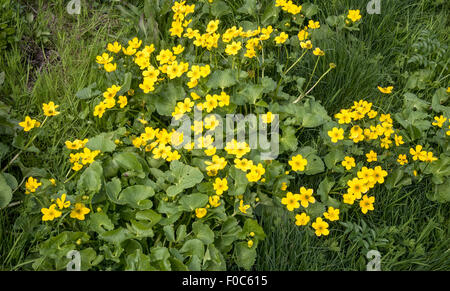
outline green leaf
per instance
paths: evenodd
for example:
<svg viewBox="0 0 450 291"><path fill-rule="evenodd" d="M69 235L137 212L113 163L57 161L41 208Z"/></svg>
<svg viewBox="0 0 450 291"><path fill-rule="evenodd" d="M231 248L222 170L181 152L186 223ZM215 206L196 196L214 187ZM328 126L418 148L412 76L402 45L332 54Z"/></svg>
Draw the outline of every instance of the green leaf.
<svg viewBox="0 0 450 291"><path fill-rule="evenodd" d="M125 188L120 194L119 197L119 201L127 204L134 208L141 209L150 209L153 205L152 201L146 199L152 197L155 193L152 187L141 185L136 185Z"/></svg>
<svg viewBox="0 0 450 291"><path fill-rule="evenodd" d="M210 229L208 225L205 224L200 221L197 221L192 224L192 228L194 233L198 239L199 239L206 245L210 244L214 242L214 232Z"/></svg>
<svg viewBox="0 0 450 291"><path fill-rule="evenodd" d="M153 226L157 224L161 219L162 218L161 214L158 213L151 209L145 209L147 210L138 211L136 214L136 219L139 220L143 220L150 221L150 225Z"/></svg>
<svg viewBox="0 0 450 291"><path fill-rule="evenodd" d="M256 0L246 0L245 2L244 0L244 5L243 5L236 11L243 14L253 15L254 16L257 12L256 4Z"/></svg>
<svg viewBox="0 0 450 291"><path fill-rule="evenodd" d="M121 186L121 182L119 178L115 177L109 182L107 182L105 187L106 189L106 193L108 197L113 203L120 204L124 204L124 203L119 201L119 194L122 188Z"/></svg>
<svg viewBox="0 0 450 291"><path fill-rule="evenodd" d="M196 239L191 239L185 242L179 252L188 256L196 256L201 259L203 258L205 251L204 246L201 240L194 238Z"/></svg>
<svg viewBox="0 0 450 291"><path fill-rule="evenodd" d="M0 208L3 208L7 206L10 202L12 198L12 190L9 185L8 185L6 180L3 175L4 174L0 174Z"/></svg>
<svg viewBox="0 0 450 291"><path fill-rule="evenodd" d="M90 139L86 145L86 147L90 149L91 150L99 150L102 152L112 152L116 149L116 145L112 139L113 134L105 133L101 133L95 137Z"/></svg>
<svg viewBox="0 0 450 291"><path fill-rule="evenodd" d="M237 83L236 72L231 69L227 69L222 71L218 70L214 71L210 77L206 85L210 88L212 89L216 89L220 88L222 89L230 87L236 84ZM173 111L173 106L172 109Z"/></svg>
<svg viewBox="0 0 450 291"><path fill-rule="evenodd" d="M220 16L232 13L232 9L228 8L230 7L223 1L220 0L216 1L215 1L209 5L211 5L211 13L217 20ZM205 8L208 6L204 6Z"/></svg>
<svg viewBox="0 0 450 291"><path fill-rule="evenodd" d="M149 99L151 103L155 105L158 114L165 116L171 116L175 106L178 99L184 98L186 94L182 86L175 86L172 84L168 85L164 85L161 91L160 96L153 96Z"/></svg>
<svg viewBox="0 0 450 291"><path fill-rule="evenodd" d="M315 150L308 146L304 147L297 152L302 155L307 161L307 165L306 165L304 173L307 175L315 175L319 173L321 173L325 171L325 166L323 162L320 157L315 154L316 152Z"/></svg>
<svg viewBox="0 0 450 291"><path fill-rule="evenodd" d="M125 270L128 271L148 271L155 270L155 268L150 265L150 257L142 253L142 250L138 249L134 253L127 256L126 261L126 265Z"/></svg>
<svg viewBox="0 0 450 291"><path fill-rule="evenodd" d="M143 172L143 168L141 164L138 159L137 155L135 153L131 152L123 152L114 156L114 160L119 166L121 168L127 171L133 171L137 173L141 173Z"/></svg>
<svg viewBox="0 0 450 291"><path fill-rule="evenodd" d="M243 268L249 271L254 264L256 260L257 253L255 247L249 248L246 242L240 242L235 245L235 249L236 263L238 266Z"/></svg>
<svg viewBox="0 0 450 291"><path fill-rule="evenodd" d="M94 161L81 175L78 181L77 185L77 189L81 191L87 192L93 194L95 194L99 192L101 188L102 183L101 178L103 174L103 169L100 162Z"/></svg>
<svg viewBox="0 0 450 291"><path fill-rule="evenodd" d="M412 181L411 177L407 176L404 175L404 170L400 168L399 168L389 174L386 180L385 184L386 188L390 190L391 189L398 188L404 186L411 185Z"/></svg>
<svg viewBox="0 0 450 291"><path fill-rule="evenodd" d="M97 84L95 82L93 83L87 87L80 90L75 94L76 97L83 100L90 99L97 96L101 94L101 91L97 90L93 90L96 88Z"/></svg>
<svg viewBox="0 0 450 291"><path fill-rule="evenodd" d="M175 234L173 225L167 225L163 227L163 230L168 241L171 242L175 242Z"/></svg>
<svg viewBox="0 0 450 291"><path fill-rule="evenodd" d="M302 6L302 14L304 14L306 18L313 18L311 17L315 15L319 12L319 8L316 4L308 3L303 3Z"/></svg>
<svg viewBox="0 0 450 291"><path fill-rule="evenodd" d="M339 166L337 166L337 163L342 161L345 157L345 155L343 151L339 149L334 149L330 151L324 158L325 163L328 169L338 172L343 172L343 168Z"/></svg>
<svg viewBox="0 0 450 291"><path fill-rule="evenodd" d="M251 231L255 233L255 239L261 240L265 239L265 234L263 229L259 224L257 220L251 219L246 219L246 220L243 227L241 236L242 238L243 239L249 235Z"/></svg>
<svg viewBox="0 0 450 291"><path fill-rule="evenodd" d="M122 228L124 227L119 227L119 228L109 231L104 232L98 236L101 238L101 239L114 244L119 244L128 239L132 238L133 236L130 232L129 230Z"/></svg>
<svg viewBox="0 0 450 291"><path fill-rule="evenodd" d="M191 188L200 183L203 179L203 175L201 171L197 168L192 167L184 164L178 161L173 161L170 166L171 174L176 180L175 185L168 187L166 191L168 196L173 197L180 193L185 189Z"/></svg>
<svg viewBox="0 0 450 291"><path fill-rule="evenodd" d="M329 197L328 195L335 183L335 182L332 178L326 177L323 179L319 185L317 190L317 194L319 194L321 198L321 201L325 203L326 202L328 201Z"/></svg>
<svg viewBox="0 0 450 291"><path fill-rule="evenodd" d="M263 93L264 89L263 85L248 84L244 84L246 85L233 97L233 103L234 103L238 105L251 104L255 104L257 100L261 98Z"/></svg>
<svg viewBox="0 0 450 291"><path fill-rule="evenodd" d="M121 88L117 94L117 96L119 96L123 95L130 90L132 78L132 73L128 72L124 74L124 81L122 85L121 84Z"/></svg>
<svg viewBox="0 0 450 291"><path fill-rule="evenodd" d="M307 99L304 104L304 109L305 109L302 122L302 126L306 128L312 128L317 127L331 120L331 119L328 115L327 111L325 109L319 102L309 99Z"/></svg>
<svg viewBox="0 0 450 291"><path fill-rule="evenodd" d="M98 212L89 216L89 225L92 230L98 233L104 233L105 231L109 231L114 229L114 225L105 212Z"/></svg>
<svg viewBox="0 0 450 291"><path fill-rule="evenodd" d="M282 135L280 139L281 146L281 150L284 151L296 151L298 146L298 141L296 136L295 135L296 131L294 127L290 126L288 126L282 128Z"/></svg>
<svg viewBox="0 0 450 291"><path fill-rule="evenodd" d="M181 205L183 210L191 212L198 208L204 207L208 202L208 195L199 193L193 193L195 194L186 195L181 197L179 201L180 205Z"/></svg>
<svg viewBox="0 0 450 291"><path fill-rule="evenodd" d="M433 201L436 201L440 203L445 203L450 202L450 179L446 179L445 183L438 185L435 186L434 196L432 198Z"/></svg>

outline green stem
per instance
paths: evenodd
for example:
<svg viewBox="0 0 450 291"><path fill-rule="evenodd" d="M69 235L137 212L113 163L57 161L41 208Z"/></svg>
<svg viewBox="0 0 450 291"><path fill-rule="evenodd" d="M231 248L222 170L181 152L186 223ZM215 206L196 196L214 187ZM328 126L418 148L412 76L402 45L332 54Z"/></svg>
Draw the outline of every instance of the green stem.
<svg viewBox="0 0 450 291"><path fill-rule="evenodd" d="M333 68L330 67L317 81L305 94L300 94L296 100L292 103L297 103L299 101L305 96L309 94L318 84Z"/></svg>

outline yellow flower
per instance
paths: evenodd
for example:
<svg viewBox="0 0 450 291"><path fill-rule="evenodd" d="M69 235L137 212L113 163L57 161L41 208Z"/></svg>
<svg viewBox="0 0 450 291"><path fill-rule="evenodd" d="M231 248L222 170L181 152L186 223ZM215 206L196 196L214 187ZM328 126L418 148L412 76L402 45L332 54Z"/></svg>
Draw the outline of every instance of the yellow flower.
<svg viewBox="0 0 450 291"><path fill-rule="evenodd" d="M69 207L71 203L70 201L66 201L65 198L66 200L66 194L64 194L66 193L62 194L61 198L57 198L56 202L59 208L60 209L67 208Z"/></svg>
<svg viewBox="0 0 450 291"><path fill-rule="evenodd" d="M53 178L49 179L49 180L52 184L54 187L56 184L56 180Z"/></svg>
<svg viewBox="0 0 450 291"><path fill-rule="evenodd" d="M362 193L366 193L369 190L367 186L366 180L362 179L354 178L353 179L348 181L347 184L349 186L348 190L348 194L353 195L356 199L360 199L362 194Z"/></svg>
<svg viewBox="0 0 450 291"><path fill-rule="evenodd" d="M373 177L374 179L377 183L382 184L384 183L384 176L385 178L388 174L387 171L384 170L380 167L382 166L377 166L374 168Z"/></svg>
<svg viewBox="0 0 450 291"><path fill-rule="evenodd" d="M30 176L26 182L25 185L26 190L25 194L34 193L38 187L42 185L42 183L40 182L38 182L38 180Z"/></svg>
<svg viewBox="0 0 450 291"><path fill-rule="evenodd" d="M223 192L228 190L227 180L226 178L220 179L221 178L216 178L214 183L213 184L214 190L217 192L215 193L219 195L223 194Z"/></svg>
<svg viewBox="0 0 450 291"><path fill-rule="evenodd" d="M427 162L432 162L438 159L432 155L434 154L431 152L427 152L427 154L425 160Z"/></svg>
<svg viewBox="0 0 450 291"><path fill-rule="evenodd" d="M316 47L313 52L314 55L319 56L323 56L325 55L324 50L323 52L320 48Z"/></svg>
<svg viewBox="0 0 450 291"><path fill-rule="evenodd" d="M309 28L312 29L316 29L320 28L320 24L319 21L314 22L313 20L309 20L308 25Z"/></svg>
<svg viewBox="0 0 450 291"><path fill-rule="evenodd" d="M136 53L136 49L132 48L134 47L128 46L127 48L123 47L122 48L123 53L126 55L130 56L135 54Z"/></svg>
<svg viewBox="0 0 450 291"><path fill-rule="evenodd" d="M199 218L199 219L204 217L207 213L207 209L205 208L196 208L195 211L196 217Z"/></svg>
<svg viewBox="0 0 450 291"><path fill-rule="evenodd" d="M173 51L175 55L181 54L185 49L182 45L178 45L178 46L172 48Z"/></svg>
<svg viewBox="0 0 450 291"><path fill-rule="evenodd" d="M303 158L304 157L300 154L299 154L295 156L288 162L291 166L293 171L304 171L307 164L307 160Z"/></svg>
<svg viewBox="0 0 450 291"><path fill-rule="evenodd" d="M128 101L126 96L119 96L118 99L120 99L116 102L120 105L120 108L124 108L127 105Z"/></svg>
<svg viewBox="0 0 450 291"><path fill-rule="evenodd" d="M239 206L239 210L243 213L246 214L248 209L250 208L250 205L244 205L244 202L241 198Z"/></svg>
<svg viewBox="0 0 450 291"><path fill-rule="evenodd" d="M347 156L343 159L345 160L341 162L342 166L346 168L346 170L350 170L354 167L356 166L355 159L352 157Z"/></svg>
<svg viewBox="0 0 450 291"><path fill-rule="evenodd" d="M58 115L61 112L57 112L56 110L59 106L60 105L55 105L52 101L48 103L49 104L43 103L42 107L45 115L49 117Z"/></svg>
<svg viewBox="0 0 450 291"><path fill-rule="evenodd" d="M313 45L312 47L312 42L309 40L308 40L304 42L303 41L301 42L300 43L301 48L304 49L312 49Z"/></svg>
<svg viewBox="0 0 450 291"><path fill-rule="evenodd" d="M329 207L327 212L325 212L323 213L324 217L330 221L334 221L339 220L339 209L334 209L333 207Z"/></svg>
<svg viewBox="0 0 450 291"><path fill-rule="evenodd" d="M72 169L75 171L78 171L82 169L83 165L77 162L76 161L73 165Z"/></svg>
<svg viewBox="0 0 450 291"><path fill-rule="evenodd" d="M446 118L442 115L440 116L435 116L434 119L436 121L431 124L434 126L438 126L436 127L442 128L443 126L443 125L447 119L448 118Z"/></svg>
<svg viewBox="0 0 450 291"><path fill-rule="evenodd" d="M107 63L109 64L105 64L104 67L105 71L108 72L112 72L116 70L117 69L117 65L116 63L112 64L113 63Z"/></svg>
<svg viewBox="0 0 450 291"><path fill-rule="evenodd" d="M369 210L372 211L374 210L373 204L375 200L375 197L369 197L366 195L365 194L360 202L360 205L362 213L366 214Z"/></svg>
<svg viewBox="0 0 450 291"><path fill-rule="evenodd" d="M310 217L304 213L300 213L302 214L298 214L295 216L296 220L295 224L298 226L300 226L307 225L310 220Z"/></svg>
<svg viewBox="0 0 450 291"><path fill-rule="evenodd" d="M99 103L99 104L95 106L93 115L96 116L98 116L99 118L103 118L102 117L106 110L106 105L102 102Z"/></svg>
<svg viewBox="0 0 450 291"><path fill-rule="evenodd" d="M423 147L420 145L416 145L416 148L410 148L410 153L413 157L414 162L415 161L419 159L421 161L425 161L427 155L426 151L422 151Z"/></svg>
<svg viewBox="0 0 450 291"><path fill-rule="evenodd" d="M299 201L300 199L301 205L305 208L307 208L310 202L311 203L315 203L315 199L312 195L313 193L313 189L306 189L305 187L301 187L300 190Z"/></svg>
<svg viewBox="0 0 450 291"><path fill-rule="evenodd" d="M367 162L376 162L377 160L377 153L372 150L370 152L366 154L367 160Z"/></svg>
<svg viewBox="0 0 450 291"><path fill-rule="evenodd" d="M254 243L253 240L249 240L247 244L250 249L252 247Z"/></svg>
<svg viewBox="0 0 450 291"><path fill-rule="evenodd" d="M403 137L396 134L394 135L394 139L396 146L400 146L400 145L404 144Z"/></svg>
<svg viewBox="0 0 450 291"><path fill-rule="evenodd" d="M217 20L212 20L208 23L207 27L206 32L210 34L213 34L218 28L219 22L221 21Z"/></svg>
<svg viewBox="0 0 450 291"><path fill-rule="evenodd" d="M317 217L315 222L312 223L312 226L315 230L315 234L320 237L322 235L327 236L329 233L328 226L329 226L327 222L323 221L321 217Z"/></svg>
<svg viewBox="0 0 450 291"><path fill-rule="evenodd" d="M351 22L356 22L360 20L361 18L360 11L359 9L357 10L349 10L347 17L349 19L353 21Z"/></svg>
<svg viewBox="0 0 450 291"><path fill-rule="evenodd" d="M333 143L337 143L339 140L343 140L344 138L344 129L335 127L330 131L328 131L328 134L331 139L331 140Z"/></svg>
<svg viewBox="0 0 450 291"><path fill-rule="evenodd" d="M27 132L34 128L34 127L38 127L38 121L35 120L30 118L29 116L26 116L24 121L19 123L19 126L23 127L25 132Z"/></svg>
<svg viewBox="0 0 450 291"><path fill-rule="evenodd" d="M103 53L101 56L97 56L96 58L96 62L101 65L107 64L108 63L112 61L113 59L113 57L110 57L107 53Z"/></svg>
<svg viewBox="0 0 450 291"><path fill-rule="evenodd" d="M133 40L128 41L129 48L130 47L134 49L138 49L141 46L142 42L142 40L140 40L136 37L132 39Z"/></svg>
<svg viewBox="0 0 450 291"><path fill-rule="evenodd" d="M303 41L307 39L309 34L306 29L306 27L304 30L300 30L298 34L298 37L299 41Z"/></svg>
<svg viewBox="0 0 450 291"><path fill-rule="evenodd" d="M72 211L71 210L70 217L73 218L80 220L84 220L85 219L85 215L89 213L90 211L90 209L85 207L86 206L82 203L77 203L76 202L75 207Z"/></svg>
<svg viewBox="0 0 450 291"><path fill-rule="evenodd" d="M43 221L51 221L61 216L62 214L61 212L55 209L56 205L54 204L53 204L48 208L42 208L41 211L42 215L43 213L42 220Z"/></svg>
<svg viewBox="0 0 450 291"><path fill-rule="evenodd" d="M235 167L245 172L251 169L252 169L253 165L253 161L245 159L240 159L236 158L234 161L235 165Z"/></svg>
<svg viewBox="0 0 450 291"><path fill-rule="evenodd" d="M341 124L347 124L351 122L352 120L352 115L350 111L345 109L342 109L340 112L334 115L335 118L338 119L338 123Z"/></svg>
<svg viewBox="0 0 450 291"><path fill-rule="evenodd" d="M400 165L404 165L408 163L407 156L404 154L400 154L398 157L397 161Z"/></svg>
<svg viewBox="0 0 450 291"><path fill-rule="evenodd" d="M121 46L117 41L113 43L108 43L107 48L107 50L114 53L118 53L120 52L122 47Z"/></svg>
<svg viewBox="0 0 450 291"><path fill-rule="evenodd" d="M281 189L283 191L285 191L287 188L287 183L286 182L282 182Z"/></svg>
<svg viewBox="0 0 450 291"><path fill-rule="evenodd" d="M216 195L214 195L209 197L209 204L213 207L217 207L221 205L220 200L220 196Z"/></svg>
<svg viewBox="0 0 450 291"><path fill-rule="evenodd" d="M274 119L274 115L270 111L265 114L261 115L261 120L262 118L263 123L270 124Z"/></svg>
<svg viewBox="0 0 450 291"><path fill-rule="evenodd" d="M281 32L279 36L275 37L274 41L275 41L276 44L281 44L285 42L287 41L285 40L287 40L289 36L285 32Z"/></svg>
<svg viewBox="0 0 450 291"><path fill-rule="evenodd" d="M378 86L377 87L378 89L381 93L386 94L391 94L394 87L393 86L389 86L385 88Z"/></svg>
<svg viewBox="0 0 450 291"><path fill-rule="evenodd" d="M239 41L237 42L233 41L232 43L227 45L225 51L228 55L236 55L242 47L241 42Z"/></svg>
<svg viewBox="0 0 450 291"><path fill-rule="evenodd" d="M286 205L287 209L290 211L292 211L300 207L300 203L298 202L300 199L300 195L298 194L294 194L290 192L288 192L286 196L287 197L282 198L281 201L282 204Z"/></svg>

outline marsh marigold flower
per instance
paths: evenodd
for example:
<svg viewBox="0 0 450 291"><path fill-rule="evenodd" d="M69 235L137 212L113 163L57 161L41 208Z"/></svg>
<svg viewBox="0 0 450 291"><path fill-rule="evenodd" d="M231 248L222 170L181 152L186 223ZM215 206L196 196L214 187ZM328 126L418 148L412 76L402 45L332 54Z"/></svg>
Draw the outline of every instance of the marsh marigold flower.
<svg viewBox="0 0 450 291"><path fill-rule="evenodd" d="M327 222L323 221L321 217L317 217L315 222L312 223L312 226L315 230L315 234L320 237L322 235L327 236L329 233L328 226L329 226Z"/></svg>
<svg viewBox="0 0 450 291"><path fill-rule="evenodd" d="M295 223L298 226L302 226L307 225L310 220L310 217L305 213L300 213L302 214L297 214L295 217L296 220Z"/></svg>
<svg viewBox="0 0 450 291"><path fill-rule="evenodd" d="M57 114L61 113L55 110L59 107L59 105L55 105L52 101L48 103L49 104L43 103L42 106L44 113L44 115L49 117L59 115Z"/></svg>
<svg viewBox="0 0 450 291"><path fill-rule="evenodd" d="M79 220L83 220L85 219L85 215L89 213L90 211L90 209L85 207L86 206L82 203L76 203L74 208L71 212L69 217L74 218Z"/></svg>
<svg viewBox="0 0 450 291"><path fill-rule="evenodd" d="M62 214L61 212L55 209L57 205L53 204L48 208L42 208L41 211L42 215L43 213L42 220L43 221L51 221L61 216Z"/></svg>
<svg viewBox="0 0 450 291"><path fill-rule="evenodd" d="M287 207L288 211L292 211L295 209L299 208L300 206L299 199L300 201L300 195L298 194L294 194L290 192L288 192L286 196L287 197L285 197L281 199L281 203Z"/></svg>
<svg viewBox="0 0 450 291"><path fill-rule="evenodd" d="M304 171L307 164L307 160L303 158L304 157L300 154L299 154L295 156L288 162L289 164L292 168L292 170L297 171Z"/></svg>
<svg viewBox="0 0 450 291"><path fill-rule="evenodd" d="M26 116L24 121L19 123L19 126L23 127L24 131L27 132L34 128L40 126L36 124L40 124L39 122L33 119L32 119L28 116Z"/></svg>

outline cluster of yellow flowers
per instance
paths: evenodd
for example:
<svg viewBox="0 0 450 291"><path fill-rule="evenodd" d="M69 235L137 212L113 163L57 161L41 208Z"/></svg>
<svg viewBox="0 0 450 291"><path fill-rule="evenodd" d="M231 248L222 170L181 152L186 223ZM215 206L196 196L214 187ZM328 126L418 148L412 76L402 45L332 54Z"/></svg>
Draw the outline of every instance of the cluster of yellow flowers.
<svg viewBox="0 0 450 291"><path fill-rule="evenodd" d="M42 124L40 122L36 120L31 118L30 116L26 116L24 121L17 123L20 125L19 126L23 127L24 131L27 132L33 129L33 128L37 128L44 124L45 120ZM56 104L52 101L47 104L45 103L42 104L42 108L45 116L49 117L55 116L61 113L56 110L59 106L60 105L54 105Z"/></svg>
<svg viewBox="0 0 450 291"><path fill-rule="evenodd" d="M438 116L435 116L434 119L435 121L431 124L434 126L441 128L443 128L444 124L450 118L445 117L442 115ZM446 135L450 136L450 125L448 125L448 131L446 131Z"/></svg>
<svg viewBox="0 0 450 291"><path fill-rule="evenodd" d="M300 187L300 194L294 194L291 192L287 192L285 197L281 199L281 203L287 207L288 211L293 211L301 206L306 210L310 204L317 202L313 196L313 189L308 189L304 187ZM311 225L314 230L317 236L325 236L329 234L329 224L321 217L317 217L315 221ZM329 207L327 211L322 214L324 218L330 221L335 221L339 220L339 210L332 207ZM295 218L296 219L295 224L299 226L306 226L310 222L311 218L304 212L296 215ZM283 183L281 188L284 192L287 187L286 183Z"/></svg>
<svg viewBox="0 0 450 291"><path fill-rule="evenodd" d="M300 13L302 9L302 6L300 5L293 4L293 2L292 1L280 0L276 0L275 2L275 6L277 7L281 7L283 11L285 11L291 14L295 15Z"/></svg>
<svg viewBox="0 0 450 291"><path fill-rule="evenodd" d="M82 145L83 151L74 154L70 153L70 159L69 159L72 164L72 170L76 171L76 172L81 170L85 164L86 165L93 163L96 156L97 157L100 153L100 151L98 150L91 151L89 148L84 147L83 143Z"/></svg>
<svg viewBox="0 0 450 291"><path fill-rule="evenodd" d="M93 115L102 118L103 114L105 113L106 109L110 109L114 107L116 104L116 100L115 98L117 93L120 91L121 87L119 86L113 85L113 86L107 89L103 94L104 100L95 106ZM120 108L124 108L127 104L128 100L126 96L119 96L118 99L117 103L119 104Z"/></svg>
<svg viewBox="0 0 450 291"><path fill-rule="evenodd" d="M172 150L171 146L175 147L183 143L183 134L173 130L169 132L165 129L154 128L150 127L145 127L145 132L139 136L132 139L132 142L135 147L140 149L143 148L145 152L151 152L154 159L158 159L162 158L169 162L171 161L178 160L182 157L177 150ZM150 141L154 141L150 143Z"/></svg>
<svg viewBox="0 0 450 291"><path fill-rule="evenodd" d="M27 194L34 193L37 189L38 187L42 185L42 183L40 182L38 182L38 180L30 176L27 180L25 184L26 191L25 194Z"/></svg>
<svg viewBox="0 0 450 291"><path fill-rule="evenodd" d="M71 202L66 199L66 192L60 196L62 197L56 199L56 203L51 204L48 208L41 208L42 217L42 221L53 221L54 219L62 216L62 211L67 208L71 207ZM70 213L70 217L76 219L81 220L85 220L85 215L92 211L82 203L76 203L72 209Z"/></svg>

